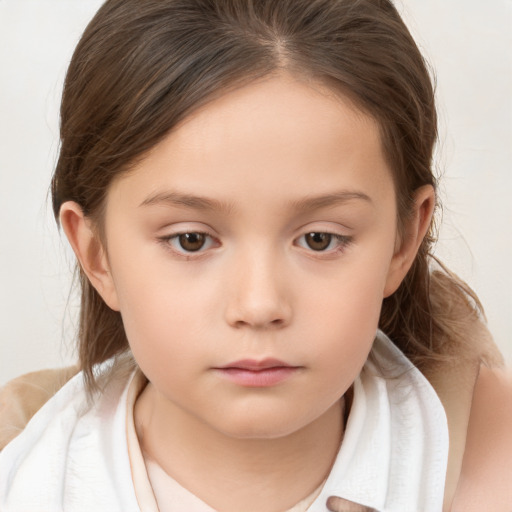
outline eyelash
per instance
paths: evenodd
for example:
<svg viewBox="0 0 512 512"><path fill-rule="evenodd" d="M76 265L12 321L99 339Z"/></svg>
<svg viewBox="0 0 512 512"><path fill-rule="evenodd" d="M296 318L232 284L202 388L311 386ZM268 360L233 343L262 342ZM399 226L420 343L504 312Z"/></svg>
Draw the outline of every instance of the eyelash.
<svg viewBox="0 0 512 512"><path fill-rule="evenodd" d="M164 246L166 248L170 250L174 253L189 259L193 257L199 257L207 249L204 249L204 245L194 251L189 251L182 247L180 248L172 246L175 241L180 245L180 237L187 235L192 235L201 236L205 237L205 239L210 241L210 245L215 244L216 240L213 236L206 232L198 231L185 231L177 233L168 236L160 237L159 240ZM212 247L207 247L208 249Z"/></svg>
<svg viewBox="0 0 512 512"><path fill-rule="evenodd" d="M216 243L220 243L213 236L206 232L198 231L185 231L162 237L157 240L167 249L174 253L187 259L198 258L207 250L211 248ZM304 249L318 255L331 255L343 252L353 241L353 237L325 231L311 231L302 235L294 240L295 244ZM205 250L204 245L194 251L185 250L180 242L180 236L191 235L201 236L210 241L209 245ZM311 235L326 235L330 237L328 245L326 249L318 250L305 246L308 244L302 245L297 241ZM172 245L176 241L181 247L181 249ZM329 246L334 242L336 246L329 249Z"/></svg>
<svg viewBox="0 0 512 512"><path fill-rule="evenodd" d="M343 252L352 242L353 238L349 236L337 234L336 233L320 231L311 231L297 238L296 241L308 236L313 235L326 235L330 237L328 247L334 242L335 243L335 247L328 249L328 248L321 250L315 250L309 246L308 248L304 245L296 244L307 250L320 255L324 254L328 255L337 254Z"/></svg>

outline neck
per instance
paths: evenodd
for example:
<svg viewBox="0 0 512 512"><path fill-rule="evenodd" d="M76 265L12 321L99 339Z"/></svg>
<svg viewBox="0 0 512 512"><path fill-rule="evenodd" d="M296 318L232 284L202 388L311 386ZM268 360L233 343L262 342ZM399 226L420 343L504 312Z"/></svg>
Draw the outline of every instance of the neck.
<svg viewBox="0 0 512 512"><path fill-rule="evenodd" d="M216 510L241 510L254 512L276 510L286 510L311 494L327 477L336 456L343 433L343 400L335 404L320 417L300 430L285 436L269 439L242 439L224 435L178 408L174 407L149 384L135 405L135 423L141 447L146 456L154 460L175 480Z"/></svg>

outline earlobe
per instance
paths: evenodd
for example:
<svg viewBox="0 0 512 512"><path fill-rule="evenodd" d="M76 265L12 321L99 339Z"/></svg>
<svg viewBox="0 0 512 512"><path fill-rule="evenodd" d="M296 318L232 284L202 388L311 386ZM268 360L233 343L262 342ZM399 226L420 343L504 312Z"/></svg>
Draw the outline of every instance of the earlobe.
<svg viewBox="0 0 512 512"><path fill-rule="evenodd" d="M419 188L415 191L414 210L405 228L405 232L394 254L390 265L383 296L387 297L393 294L397 290L413 263L419 248L430 226L435 204L435 193L434 188L430 185L426 185Z"/></svg>
<svg viewBox="0 0 512 512"><path fill-rule="evenodd" d="M91 221L84 214L81 207L74 201L69 201L62 204L60 211L60 223L76 256L83 271L91 283L109 307L114 310L119 311L118 301L113 279L110 270L106 253L100 240L97 234L94 230Z"/></svg>

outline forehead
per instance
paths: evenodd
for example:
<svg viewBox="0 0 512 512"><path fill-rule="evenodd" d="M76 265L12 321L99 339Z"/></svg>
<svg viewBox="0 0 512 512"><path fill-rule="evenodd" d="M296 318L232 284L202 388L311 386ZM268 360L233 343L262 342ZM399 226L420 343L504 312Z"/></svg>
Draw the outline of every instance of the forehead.
<svg viewBox="0 0 512 512"><path fill-rule="evenodd" d="M305 82L285 74L265 78L227 93L211 101L189 116L181 123L136 166L134 171L118 181L124 194L138 195L142 202L151 194L169 191L176 187L181 191L206 196L212 195L226 201L253 200L259 195L282 197L286 195L291 202L304 196L332 193L333 189L347 189L364 188L363 193L368 195L390 187L391 176L382 151L378 125L372 118L356 108L351 101L316 82Z"/></svg>
<svg viewBox="0 0 512 512"><path fill-rule="evenodd" d="M217 155L226 158L233 156L238 157L239 149L248 155L263 147L274 155L296 150L297 144L308 141L303 147L303 154L310 148L316 158L321 156L316 150L319 145L326 149L331 142L344 146L357 144L357 137L363 133L368 145L380 146L378 126L374 120L360 110L349 100L318 82L304 81L283 73L265 78L230 92L207 104L191 115L173 130L169 142L177 148L193 152L196 157Z"/></svg>

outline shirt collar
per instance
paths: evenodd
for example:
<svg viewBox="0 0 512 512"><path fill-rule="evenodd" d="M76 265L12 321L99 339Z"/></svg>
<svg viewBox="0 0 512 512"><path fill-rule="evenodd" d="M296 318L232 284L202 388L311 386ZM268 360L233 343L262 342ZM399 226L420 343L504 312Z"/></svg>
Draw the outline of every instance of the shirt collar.
<svg viewBox="0 0 512 512"><path fill-rule="evenodd" d="M428 381L385 335L379 330L367 363L354 383L354 397L342 444L330 474L319 496L310 508L308 512L325 512L327 500L334 496L362 505L380 512L423 510L441 510L442 506L448 454L448 430L446 417L442 404Z"/></svg>

